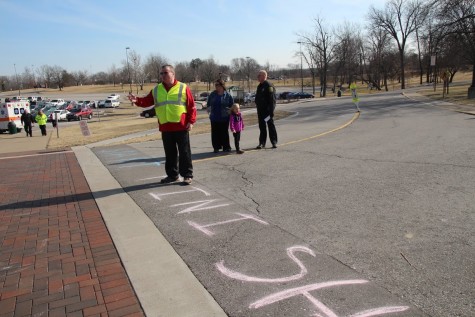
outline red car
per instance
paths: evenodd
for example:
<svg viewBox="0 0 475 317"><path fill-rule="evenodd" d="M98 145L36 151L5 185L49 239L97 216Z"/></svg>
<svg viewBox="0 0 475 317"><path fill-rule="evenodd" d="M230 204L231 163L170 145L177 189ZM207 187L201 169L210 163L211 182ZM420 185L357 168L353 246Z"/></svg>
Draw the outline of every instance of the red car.
<svg viewBox="0 0 475 317"><path fill-rule="evenodd" d="M81 120L87 118L87 119L91 119L93 115L93 112L91 108L89 107L83 107L79 108L75 108L71 109L69 113L67 115L67 120L68 122L72 120Z"/></svg>

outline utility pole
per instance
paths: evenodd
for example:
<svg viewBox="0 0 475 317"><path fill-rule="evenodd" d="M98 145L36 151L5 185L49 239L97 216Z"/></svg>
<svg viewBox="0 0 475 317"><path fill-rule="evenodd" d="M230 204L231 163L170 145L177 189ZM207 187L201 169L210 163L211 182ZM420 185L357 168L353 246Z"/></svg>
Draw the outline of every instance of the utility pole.
<svg viewBox="0 0 475 317"><path fill-rule="evenodd" d="M249 63L250 57L246 57L246 67L247 73L248 89L248 93L250 93L250 67Z"/></svg>
<svg viewBox="0 0 475 317"><path fill-rule="evenodd" d="M16 68L16 64L14 64L14 67L16 78L17 83L19 91L19 96L21 96L21 90L19 82L17 73Z"/></svg>
<svg viewBox="0 0 475 317"><path fill-rule="evenodd" d="M299 41L296 43L300 44L300 59L301 63L300 67L301 83L301 91L303 94L303 70L302 53L302 43L303 42Z"/></svg>
<svg viewBox="0 0 475 317"><path fill-rule="evenodd" d="M126 47L126 53L127 67L128 71L129 87L129 93L132 93L132 87L131 82L130 71L128 59L128 51L130 48L131 47Z"/></svg>

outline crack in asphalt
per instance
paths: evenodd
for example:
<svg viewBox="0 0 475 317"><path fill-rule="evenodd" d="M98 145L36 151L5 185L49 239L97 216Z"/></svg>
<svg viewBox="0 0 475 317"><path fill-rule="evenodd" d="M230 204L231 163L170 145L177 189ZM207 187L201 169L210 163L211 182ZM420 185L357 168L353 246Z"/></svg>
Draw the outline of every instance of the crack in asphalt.
<svg viewBox="0 0 475 317"><path fill-rule="evenodd" d="M230 166L230 170L234 172L236 172L240 174L241 178L242 179L249 184L242 187L239 187L239 189L243 194L244 196L253 202L256 206L256 211L259 215L260 213L260 205L254 198L250 197L245 189L245 187L249 186L253 187L254 185L254 183L245 176L246 172L244 171L242 171L233 166Z"/></svg>

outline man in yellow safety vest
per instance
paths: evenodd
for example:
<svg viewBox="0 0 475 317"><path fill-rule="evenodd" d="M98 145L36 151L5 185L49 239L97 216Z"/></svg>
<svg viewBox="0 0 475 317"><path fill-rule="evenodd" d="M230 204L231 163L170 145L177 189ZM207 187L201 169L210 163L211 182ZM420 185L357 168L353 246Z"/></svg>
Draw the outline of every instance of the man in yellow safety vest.
<svg viewBox="0 0 475 317"><path fill-rule="evenodd" d="M162 134L162 139L166 158L165 169L167 177L160 180L162 184L177 182L180 174L183 178L183 183L187 185L192 183L193 171L189 134L196 120L196 108L193 96L189 88L186 84L176 80L174 67L170 65L166 65L161 68L160 74L162 82L152 89L148 95L142 98L136 96L130 93L128 96L129 100L140 107L149 107L154 105L156 114L158 119L159 129Z"/></svg>

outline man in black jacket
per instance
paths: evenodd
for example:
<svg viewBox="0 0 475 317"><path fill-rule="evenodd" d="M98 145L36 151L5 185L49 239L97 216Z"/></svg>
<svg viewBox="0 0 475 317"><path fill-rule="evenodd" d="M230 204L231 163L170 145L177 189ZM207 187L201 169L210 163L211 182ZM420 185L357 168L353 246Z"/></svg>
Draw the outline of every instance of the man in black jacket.
<svg viewBox="0 0 475 317"><path fill-rule="evenodd" d="M276 102L275 89L273 85L267 81L267 72L264 70L259 70L258 77L259 84L257 88L255 99L257 111L260 132L259 139L259 144L255 149L261 149L265 147L267 136L267 126L269 130L269 138L273 148L277 148L277 134L273 119Z"/></svg>
<svg viewBox="0 0 475 317"><path fill-rule="evenodd" d="M21 116L21 123L22 125L23 123L27 138L28 136L32 137L32 124L34 120L32 115L29 113L28 109L24 109L24 111L22 115Z"/></svg>

